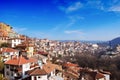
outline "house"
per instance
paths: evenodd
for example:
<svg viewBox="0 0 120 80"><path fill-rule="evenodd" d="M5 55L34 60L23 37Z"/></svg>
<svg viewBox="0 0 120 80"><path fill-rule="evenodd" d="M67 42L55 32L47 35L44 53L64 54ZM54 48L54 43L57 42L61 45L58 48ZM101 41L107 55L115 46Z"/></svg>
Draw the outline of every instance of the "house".
<svg viewBox="0 0 120 80"><path fill-rule="evenodd" d="M26 56L31 57L32 57L34 52L34 46L33 45L30 45L26 46L26 51L28 55Z"/></svg>
<svg viewBox="0 0 120 80"><path fill-rule="evenodd" d="M58 66L49 62L45 64L40 68L38 68L34 70L28 72L31 77L31 80L65 80L60 76L56 76L56 71L58 68ZM59 69L60 69L60 68L59 67Z"/></svg>
<svg viewBox="0 0 120 80"><path fill-rule="evenodd" d="M1 55L3 59L3 62L7 61L8 60L9 60L14 56L18 57L19 55L19 51L15 49L9 48L7 48L3 47L5 48L0 48Z"/></svg>
<svg viewBox="0 0 120 80"><path fill-rule="evenodd" d="M42 61L43 64L46 64L48 59L47 57L40 54L35 54L34 53L33 58L35 58Z"/></svg>
<svg viewBox="0 0 120 80"><path fill-rule="evenodd" d="M80 65L69 62L67 62L63 64L63 67L78 67Z"/></svg>
<svg viewBox="0 0 120 80"><path fill-rule="evenodd" d="M78 80L79 78L80 73L79 75L80 67L79 68L78 64L75 64L70 62L67 62L63 64L64 73L63 71L63 73L64 79L71 80Z"/></svg>
<svg viewBox="0 0 120 80"><path fill-rule="evenodd" d="M13 58L5 62L4 70L4 74L7 79L10 80L21 80L25 78L29 77L29 74L28 76L27 71L32 70L40 66L39 65L39 64L37 59L24 57L22 55L18 57L13 57Z"/></svg>
<svg viewBox="0 0 120 80"><path fill-rule="evenodd" d="M22 41L21 38L10 38L9 40L8 38L8 43L10 43L12 48L16 47L17 45L21 44Z"/></svg>
<svg viewBox="0 0 120 80"><path fill-rule="evenodd" d="M111 73L107 71L99 70L100 74L101 73L105 76L105 80L110 80L110 77Z"/></svg>
<svg viewBox="0 0 120 80"><path fill-rule="evenodd" d="M99 72L98 71L95 77L95 80L106 80L104 74L103 74Z"/></svg>
<svg viewBox="0 0 120 80"><path fill-rule="evenodd" d="M81 80L110 80L110 73L105 71L92 70L90 69L83 68L80 72L81 75L80 76Z"/></svg>

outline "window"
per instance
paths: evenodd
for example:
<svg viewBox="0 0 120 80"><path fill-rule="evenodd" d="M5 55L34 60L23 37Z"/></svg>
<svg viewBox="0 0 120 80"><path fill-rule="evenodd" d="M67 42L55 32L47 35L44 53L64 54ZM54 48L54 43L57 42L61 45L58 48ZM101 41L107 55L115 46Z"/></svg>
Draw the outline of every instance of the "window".
<svg viewBox="0 0 120 80"><path fill-rule="evenodd" d="M39 75L38 78L41 78Z"/></svg>
<svg viewBox="0 0 120 80"><path fill-rule="evenodd" d="M9 67L9 65L6 65L7 70Z"/></svg>
<svg viewBox="0 0 120 80"><path fill-rule="evenodd" d="M11 76L13 76L13 72L11 72Z"/></svg>
<svg viewBox="0 0 120 80"><path fill-rule="evenodd" d="M6 75L9 75L9 72L7 70Z"/></svg>
<svg viewBox="0 0 120 80"><path fill-rule="evenodd" d="M34 76L34 80L37 80L36 76Z"/></svg>
<svg viewBox="0 0 120 80"><path fill-rule="evenodd" d="M47 77L48 79L51 75L51 73L47 75Z"/></svg>

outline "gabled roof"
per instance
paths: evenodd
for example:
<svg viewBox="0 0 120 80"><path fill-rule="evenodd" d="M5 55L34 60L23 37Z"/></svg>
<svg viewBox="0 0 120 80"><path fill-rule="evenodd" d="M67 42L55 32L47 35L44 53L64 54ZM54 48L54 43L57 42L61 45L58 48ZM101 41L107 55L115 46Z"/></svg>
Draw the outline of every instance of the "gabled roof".
<svg viewBox="0 0 120 80"><path fill-rule="evenodd" d="M22 56L18 57L19 58L16 57L12 58L12 59L5 62L5 64L14 65L22 65L28 63L37 62L37 59L31 58L26 58Z"/></svg>
<svg viewBox="0 0 120 80"><path fill-rule="evenodd" d="M43 69L34 69L36 70L29 71L28 74L33 75L44 75L48 73Z"/></svg>
<svg viewBox="0 0 120 80"><path fill-rule="evenodd" d="M46 63L45 66L44 64L42 68L48 73L52 73L50 72L52 71L57 68L56 67L54 64L50 63Z"/></svg>
<svg viewBox="0 0 120 80"><path fill-rule="evenodd" d="M28 74L33 75L45 75L50 73L56 69L57 69L57 66L56 65L51 63L46 63L48 64L44 64L42 67L42 69L36 69L28 72Z"/></svg>

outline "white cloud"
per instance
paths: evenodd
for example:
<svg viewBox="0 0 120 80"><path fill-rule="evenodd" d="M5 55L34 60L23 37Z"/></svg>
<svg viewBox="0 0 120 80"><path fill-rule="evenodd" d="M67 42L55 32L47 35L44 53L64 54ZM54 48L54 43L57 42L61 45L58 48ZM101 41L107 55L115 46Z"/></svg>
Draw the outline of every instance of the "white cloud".
<svg viewBox="0 0 120 80"><path fill-rule="evenodd" d="M64 32L64 33L69 34L83 34L81 31L77 30L67 30L65 31Z"/></svg>
<svg viewBox="0 0 120 80"><path fill-rule="evenodd" d="M90 8L93 8L101 10L105 10L105 7L102 1L103 0L88 0L86 6Z"/></svg>
<svg viewBox="0 0 120 80"><path fill-rule="evenodd" d="M66 11L69 12L75 11L81 8L82 6L83 5L79 2L77 2L73 4L68 7Z"/></svg>
<svg viewBox="0 0 120 80"><path fill-rule="evenodd" d="M119 12L120 12L120 5L118 5L110 7L108 11Z"/></svg>
<svg viewBox="0 0 120 80"><path fill-rule="evenodd" d="M71 5L67 7L63 6L58 6L60 7L58 8L66 13L72 12L78 10L83 6L81 2L74 2L76 3L72 3Z"/></svg>
<svg viewBox="0 0 120 80"><path fill-rule="evenodd" d="M84 17L76 15L72 16L68 16L69 19L73 20L84 19Z"/></svg>
<svg viewBox="0 0 120 80"><path fill-rule="evenodd" d="M71 19L71 21L67 24L65 28L68 28L74 24L75 24L76 20L75 19Z"/></svg>
<svg viewBox="0 0 120 80"><path fill-rule="evenodd" d="M75 24L78 20L83 20L85 18L80 16L75 15L73 16L68 16L68 17L70 21L66 26L65 28L68 28Z"/></svg>
<svg viewBox="0 0 120 80"><path fill-rule="evenodd" d="M57 25L50 30L50 31L54 32L52 31L57 31L61 28L62 24L59 24Z"/></svg>
<svg viewBox="0 0 120 80"><path fill-rule="evenodd" d="M119 0L113 0L113 3L119 3Z"/></svg>

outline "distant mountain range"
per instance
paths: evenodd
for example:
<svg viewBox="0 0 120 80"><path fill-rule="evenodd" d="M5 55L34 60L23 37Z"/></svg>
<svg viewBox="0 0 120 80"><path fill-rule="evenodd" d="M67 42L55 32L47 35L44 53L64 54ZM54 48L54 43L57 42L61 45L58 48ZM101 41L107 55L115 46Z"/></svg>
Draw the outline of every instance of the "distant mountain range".
<svg viewBox="0 0 120 80"><path fill-rule="evenodd" d="M100 45L107 46L111 46L113 48L117 46L118 45L120 45L120 37L119 37L112 39L112 40L101 43L97 43Z"/></svg>
<svg viewBox="0 0 120 80"><path fill-rule="evenodd" d="M56 41L65 42L75 42L76 41L84 43L94 43L92 44L98 43L102 43L106 41L104 41L92 40L88 41L90 40L58 40Z"/></svg>
<svg viewBox="0 0 120 80"><path fill-rule="evenodd" d="M120 44L120 37L118 37L116 38L111 40L110 43L112 47L114 47L119 44Z"/></svg>
<svg viewBox="0 0 120 80"><path fill-rule="evenodd" d="M115 38L109 41L92 41L80 40L58 40L61 42L67 42L72 41L70 42L79 41L84 43L88 42L86 43L96 43L103 46L110 46L111 44L111 47L114 47L118 45L119 43L120 45L120 37L116 37L118 38Z"/></svg>

